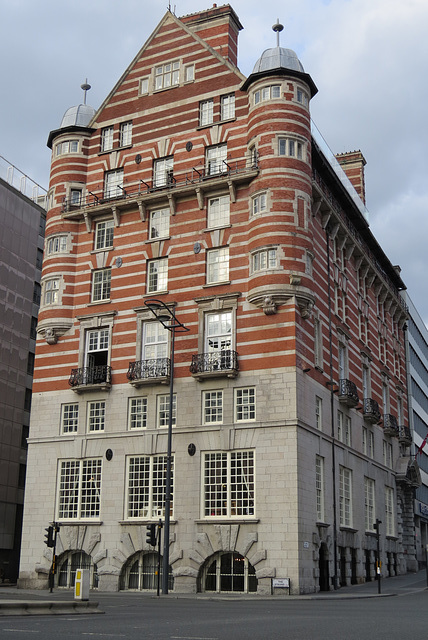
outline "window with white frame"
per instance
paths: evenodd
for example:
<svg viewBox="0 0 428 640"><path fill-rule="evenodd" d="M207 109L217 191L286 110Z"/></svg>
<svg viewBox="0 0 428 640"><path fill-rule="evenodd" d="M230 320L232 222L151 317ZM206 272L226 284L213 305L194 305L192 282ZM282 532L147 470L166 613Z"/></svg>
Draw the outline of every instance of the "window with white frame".
<svg viewBox="0 0 428 640"><path fill-rule="evenodd" d="M347 364L348 366L347 357L347 345L343 342L339 342L338 347L338 372L339 380L347 379Z"/></svg>
<svg viewBox="0 0 428 640"><path fill-rule="evenodd" d="M245 388L238 388L234 390L235 406L235 422L243 422L254 421L256 418L256 400L255 387L247 387Z"/></svg>
<svg viewBox="0 0 428 640"><path fill-rule="evenodd" d="M149 93L149 78L145 77L140 79L139 84L139 94L141 95L145 95Z"/></svg>
<svg viewBox="0 0 428 640"><path fill-rule="evenodd" d="M175 86L179 85L180 61L173 61L162 65L156 66L154 71L155 81L155 90L166 89Z"/></svg>
<svg viewBox="0 0 428 640"><path fill-rule="evenodd" d="M142 429L147 427L147 397L137 397L135 398L129 398L128 413L128 426L129 430L133 430Z"/></svg>
<svg viewBox="0 0 428 640"><path fill-rule="evenodd" d="M265 87L260 90L255 91L254 96L254 103L255 105L263 101L267 101L272 99L281 98L281 85L271 85L266 87Z"/></svg>
<svg viewBox="0 0 428 640"><path fill-rule="evenodd" d="M109 249L113 247L114 228L114 220L108 220L96 223L95 240L95 250L102 250Z"/></svg>
<svg viewBox="0 0 428 640"><path fill-rule="evenodd" d="M149 221L149 239L167 238L169 235L170 213L168 207L163 209L155 210L150 212Z"/></svg>
<svg viewBox="0 0 428 640"><path fill-rule="evenodd" d="M107 199L117 198L122 197L123 193L123 168L115 170L105 172L104 193L104 197Z"/></svg>
<svg viewBox="0 0 428 640"><path fill-rule="evenodd" d="M348 527L352 527L352 472L350 469L340 466L339 473L339 514L340 526Z"/></svg>
<svg viewBox="0 0 428 640"><path fill-rule="evenodd" d="M190 82L194 81L195 77L195 65L193 64L189 64L191 65L186 65L185 70L185 82Z"/></svg>
<svg viewBox="0 0 428 640"><path fill-rule="evenodd" d="M393 466L393 448L392 443L388 442L384 440L383 443L383 461L385 466L391 469Z"/></svg>
<svg viewBox="0 0 428 640"><path fill-rule="evenodd" d="M69 195L69 203L71 207L80 207L82 203L83 195L83 189L81 188L70 188Z"/></svg>
<svg viewBox="0 0 428 640"><path fill-rule="evenodd" d="M369 430L365 427L363 427L362 434L362 442L363 454L367 456L372 459L374 458L374 436L373 432Z"/></svg>
<svg viewBox="0 0 428 640"><path fill-rule="evenodd" d="M173 156L169 156L161 158L154 161L153 168L153 186L156 188L167 186L172 184L173 180L173 165L174 161Z"/></svg>
<svg viewBox="0 0 428 640"><path fill-rule="evenodd" d="M210 313L206 314L205 319L206 328L205 333L205 353L228 351L232 348L232 311L224 311L226 312L214 313Z"/></svg>
<svg viewBox="0 0 428 640"><path fill-rule="evenodd" d="M316 395L315 400L315 419L316 417L315 424L316 428L321 431L322 429L322 399Z"/></svg>
<svg viewBox="0 0 428 640"><path fill-rule="evenodd" d="M207 224L209 228L214 228L228 225L230 222L230 199L229 195L222 195L224 196L213 197L208 199Z"/></svg>
<svg viewBox="0 0 428 640"><path fill-rule="evenodd" d="M129 519L135 518L154 519L165 517L165 499L166 481L167 459L167 455L154 455L150 456L130 456L127 460L127 483L126 506L126 518ZM172 456L171 463L171 506L170 511L172 516L173 506L174 460Z"/></svg>
<svg viewBox="0 0 428 640"><path fill-rule="evenodd" d="M77 153L79 150L79 144L78 140L67 140L58 143L55 147L55 154L56 156L73 153Z"/></svg>
<svg viewBox="0 0 428 640"><path fill-rule="evenodd" d="M387 536L395 536L394 515L394 491L392 487L385 486L385 532Z"/></svg>
<svg viewBox="0 0 428 640"><path fill-rule="evenodd" d="M206 175L216 175L227 171L227 166L226 162L227 158L227 144L222 144L209 147L206 150Z"/></svg>
<svg viewBox="0 0 428 640"><path fill-rule="evenodd" d="M98 518L100 514L100 501L101 483L102 463L102 459L86 459L82 460L70 459L68 460L59 460L58 504L57 515L59 520Z"/></svg>
<svg viewBox="0 0 428 640"><path fill-rule="evenodd" d="M321 321L318 317L314 317L314 366L319 369L323 370L323 354L322 331L322 326Z"/></svg>
<svg viewBox="0 0 428 640"><path fill-rule="evenodd" d="M98 329L90 330L86 331L85 367L91 372L88 372L88 379L95 381L100 377L105 379L105 368L108 363L110 332L108 328L102 328Z"/></svg>
<svg viewBox="0 0 428 640"><path fill-rule="evenodd" d="M166 258L157 259L148 261L147 272L147 293L153 293L167 290L168 274L168 259Z"/></svg>
<svg viewBox="0 0 428 640"><path fill-rule="evenodd" d="M297 101L305 106L308 106L309 101L308 96L308 94L300 88L298 87L296 90L296 99Z"/></svg>
<svg viewBox="0 0 428 640"><path fill-rule="evenodd" d="M142 360L156 360L168 358L169 340L169 331L160 322L154 321L149 321L143 323L142 348Z"/></svg>
<svg viewBox="0 0 428 640"><path fill-rule="evenodd" d="M209 99L200 102L199 107L199 126L205 126L213 123L214 104L213 99Z"/></svg>
<svg viewBox="0 0 428 640"><path fill-rule="evenodd" d="M158 408L158 427L167 427L169 424L169 416L170 394L158 396L158 400L157 404ZM177 398L176 394L173 394L172 411L172 425L175 426L176 424L176 418Z"/></svg>
<svg viewBox="0 0 428 640"><path fill-rule="evenodd" d="M252 215L256 215L263 212L267 210L267 193L263 192L256 195L252 197L251 204L251 211Z"/></svg>
<svg viewBox="0 0 428 640"><path fill-rule="evenodd" d="M78 403L68 403L62 405L61 410L61 431L63 434L72 433L76 433L78 429L79 405Z"/></svg>
<svg viewBox="0 0 428 640"><path fill-rule="evenodd" d="M113 142L114 130L113 126L109 126L102 129L101 134L101 151L108 151L113 149Z"/></svg>
<svg viewBox="0 0 428 640"><path fill-rule="evenodd" d="M111 287L111 268L107 268L93 271L92 286L92 302L97 302L110 299Z"/></svg>
<svg viewBox="0 0 428 640"><path fill-rule="evenodd" d="M106 408L106 403L102 400L94 401L88 402L87 430L91 433L104 431L105 424Z"/></svg>
<svg viewBox="0 0 428 640"><path fill-rule="evenodd" d="M121 123L120 128L120 147L128 146L132 144L132 121L127 122Z"/></svg>
<svg viewBox="0 0 428 640"><path fill-rule="evenodd" d="M315 472L316 486L316 507L317 521L323 522L325 518L325 513L324 502L325 498L324 491L324 458L317 455L316 458Z"/></svg>
<svg viewBox="0 0 428 640"><path fill-rule="evenodd" d="M343 413L342 411L338 410L337 415L337 434L338 440L349 446L351 445L351 418Z"/></svg>
<svg viewBox="0 0 428 640"><path fill-rule="evenodd" d="M227 282L229 279L229 247L222 247L215 249L211 249L207 251L207 284L211 284L221 282Z"/></svg>
<svg viewBox="0 0 428 640"><path fill-rule="evenodd" d="M223 419L223 392L220 390L213 391L203 391L203 420L204 424L218 423L222 423Z"/></svg>
<svg viewBox="0 0 428 640"><path fill-rule="evenodd" d="M211 452L204 454L203 487L203 517L209 517L219 516L228 518L243 517L255 514L255 461L254 450L245 451Z"/></svg>
<svg viewBox="0 0 428 640"><path fill-rule="evenodd" d="M235 116L235 94L231 94L227 95L221 97L221 120L233 119Z"/></svg>
<svg viewBox="0 0 428 640"><path fill-rule="evenodd" d="M277 259L277 248L266 248L252 253L251 267L252 273L269 269L273 269L277 268L278 264Z"/></svg>
<svg viewBox="0 0 428 640"><path fill-rule="evenodd" d="M303 143L293 138L288 138L282 137L278 139L278 153L280 156L284 156L296 158L302 160L304 147Z"/></svg>
<svg viewBox="0 0 428 640"><path fill-rule="evenodd" d="M365 512L365 531L374 531L375 513L375 484L374 480L366 477L364 479L364 492L365 500L364 504Z"/></svg>
<svg viewBox="0 0 428 640"><path fill-rule="evenodd" d="M46 243L47 253L49 255L57 253L63 253L67 252L67 241L68 235L57 235L59 236L54 236L47 239Z"/></svg>
<svg viewBox="0 0 428 640"><path fill-rule="evenodd" d="M387 378L383 376L382 383L382 401L383 405L382 409L384 415L389 413L389 386Z"/></svg>
<svg viewBox="0 0 428 640"><path fill-rule="evenodd" d="M51 305L58 304L59 302L60 278L51 278L44 281L43 284L43 305Z"/></svg>

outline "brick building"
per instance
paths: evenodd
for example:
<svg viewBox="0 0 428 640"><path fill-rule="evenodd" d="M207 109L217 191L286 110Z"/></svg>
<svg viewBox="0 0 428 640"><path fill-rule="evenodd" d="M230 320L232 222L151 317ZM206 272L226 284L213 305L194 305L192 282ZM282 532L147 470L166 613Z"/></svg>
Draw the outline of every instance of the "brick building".
<svg viewBox="0 0 428 640"><path fill-rule="evenodd" d="M293 51L277 46L262 53L248 79L236 68L239 20L230 5L178 18L168 11L97 112L84 105L72 109L49 137L52 157L46 242L55 248L45 258L36 366L20 586L46 586L52 552L43 545L43 531L51 519L59 523L57 584L72 586L76 566L90 566L92 585L106 590L154 588L155 554L145 539L146 525L163 517L170 375L174 374L172 461L173 492L169 552L170 588L177 592L228 591L271 593L277 578L290 578L292 593L308 593L375 578L375 520L379 518L384 576L415 568L412 491L419 475L409 456L403 328L407 315L400 294L404 284L368 228L365 207L340 168L341 163L362 194L364 190L362 154L330 160L311 131L309 103L318 90ZM168 306L188 331L177 335L171 368L171 336L144 303L154 298Z"/></svg>

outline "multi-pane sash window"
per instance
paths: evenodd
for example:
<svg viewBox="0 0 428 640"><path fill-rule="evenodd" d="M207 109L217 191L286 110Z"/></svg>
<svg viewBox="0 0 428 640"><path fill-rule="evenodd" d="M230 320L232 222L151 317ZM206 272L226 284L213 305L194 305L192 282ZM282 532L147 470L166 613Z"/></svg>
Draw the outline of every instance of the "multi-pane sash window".
<svg viewBox="0 0 428 640"><path fill-rule="evenodd" d="M43 285L43 304L48 305L57 304L59 300L59 296L60 278L55 278L51 279L45 281Z"/></svg>
<svg viewBox="0 0 428 640"><path fill-rule="evenodd" d="M339 474L339 514L340 526L348 527L352 527L352 474L351 470L344 467L340 467Z"/></svg>
<svg viewBox="0 0 428 640"><path fill-rule="evenodd" d="M71 190L70 188L70 196L69 200L70 202L70 206L75 207L80 207L82 200L83 194L83 190L81 189L72 188Z"/></svg>
<svg viewBox="0 0 428 640"><path fill-rule="evenodd" d="M132 141L132 122L125 122L120 125L120 145L121 147L131 145Z"/></svg>
<svg viewBox="0 0 428 640"><path fill-rule="evenodd" d="M315 413L316 423L315 425L317 429L321 431L322 429L322 400L320 397L316 396L315 401Z"/></svg>
<svg viewBox="0 0 428 640"><path fill-rule="evenodd" d="M323 369L323 355L322 332L322 327L321 322L319 318L314 318L314 366L320 369Z"/></svg>
<svg viewBox="0 0 428 640"><path fill-rule="evenodd" d="M364 479L365 503L364 502L365 510L365 531L374 531L375 509L375 485L374 480L366 477Z"/></svg>
<svg viewBox="0 0 428 640"><path fill-rule="evenodd" d="M227 170L227 166L226 162L227 158L227 147L226 143L221 145L213 146L206 149L206 171L207 175L215 175L223 172Z"/></svg>
<svg viewBox="0 0 428 640"><path fill-rule="evenodd" d="M296 101L307 106L309 101L308 99L308 95L303 90L298 88L296 92Z"/></svg>
<svg viewBox="0 0 428 640"><path fill-rule="evenodd" d="M100 500L102 459L88 459L84 460L60 460L59 479L58 504L58 519L73 519L96 518L100 516Z"/></svg>
<svg viewBox="0 0 428 640"><path fill-rule="evenodd" d="M168 267L168 261L166 257L161 259L151 260L148 262L147 277L147 292L150 293L162 291L167 291Z"/></svg>
<svg viewBox="0 0 428 640"><path fill-rule="evenodd" d="M129 419L128 424L130 430L146 428L147 424L147 397L139 397L135 398L129 398Z"/></svg>
<svg viewBox="0 0 428 640"><path fill-rule="evenodd" d="M374 456L374 436L373 432L369 431L367 428L363 427L362 434L362 441L363 453L372 459Z"/></svg>
<svg viewBox="0 0 428 640"><path fill-rule="evenodd" d="M281 96L281 89L280 85L272 85L259 90L254 93L254 104L257 104L262 101L266 101L271 99L280 98Z"/></svg>
<svg viewBox="0 0 428 640"><path fill-rule="evenodd" d="M232 346L232 313L230 312L214 313L207 314L206 319L206 331L205 338L206 345L205 350L208 352L230 350Z"/></svg>
<svg viewBox="0 0 428 640"><path fill-rule="evenodd" d="M92 302L95 302L103 300L110 300L111 284L111 268L95 270L93 274L92 295Z"/></svg>
<svg viewBox="0 0 428 640"><path fill-rule="evenodd" d="M88 403L88 432L97 432L104 431L105 423L106 405L105 401L93 401Z"/></svg>
<svg viewBox="0 0 428 640"><path fill-rule="evenodd" d="M142 360L149 360L165 358L168 356L168 350L169 332L161 323L153 321L144 323L143 330L143 341Z"/></svg>
<svg viewBox="0 0 428 640"><path fill-rule="evenodd" d="M203 394L203 409L204 413L203 418L205 424L214 423L222 423L223 419L223 391L204 391Z"/></svg>
<svg viewBox="0 0 428 640"><path fill-rule="evenodd" d="M256 417L256 406L255 387L249 387L247 388L243 388L235 389L235 419L237 422L254 421Z"/></svg>
<svg viewBox="0 0 428 640"><path fill-rule="evenodd" d="M293 157L299 159L303 159L303 144L300 142L291 138L279 138L279 144L278 149L279 155L284 156Z"/></svg>
<svg viewBox="0 0 428 640"><path fill-rule="evenodd" d="M154 187L163 187L172 183L173 179L173 155L168 157L162 158L154 161L153 170L153 181Z"/></svg>
<svg viewBox="0 0 428 640"><path fill-rule="evenodd" d="M192 65L187 65L185 68L185 80L186 82L190 82L194 80L195 78L195 68L194 64L190 64Z"/></svg>
<svg viewBox="0 0 428 640"><path fill-rule="evenodd" d="M165 208L165 209L156 210L150 212L149 229L149 235L150 239L165 238L169 236L169 232L170 214L169 209Z"/></svg>
<svg viewBox="0 0 428 640"><path fill-rule="evenodd" d="M394 510L393 506L394 502L394 493L393 488L389 487L385 487L385 532L387 536L395 536L394 519Z"/></svg>
<svg viewBox="0 0 428 640"><path fill-rule="evenodd" d="M77 153L78 151L78 141L76 140L69 140L58 143L55 148L55 152L56 156L57 156L70 153Z"/></svg>
<svg viewBox="0 0 428 640"><path fill-rule="evenodd" d="M114 221L111 220L106 221L98 222L96 226L95 243L95 249L98 250L113 248L114 225Z"/></svg>
<svg viewBox="0 0 428 640"><path fill-rule="evenodd" d="M62 235L58 236L47 239L47 251L48 255L55 253L62 253L67 251L67 235Z"/></svg>
<svg viewBox="0 0 428 640"><path fill-rule="evenodd" d="M200 126L210 125L213 121L213 113L214 103L212 99L208 99L200 102L199 109L199 118Z"/></svg>
<svg viewBox="0 0 428 640"><path fill-rule="evenodd" d="M86 343L85 366L89 369L93 370L90 375L91 378L97 379L97 374L95 370L98 366L102 368L106 366L108 362L109 344L109 329L97 329L88 331L86 335Z"/></svg>
<svg viewBox="0 0 428 640"><path fill-rule="evenodd" d="M157 456L133 456L128 459L128 478L127 495L126 518L146 518L151 519L165 516L165 497L166 479L167 457L163 455ZM171 464L171 516L173 508L173 489L174 461L172 457Z"/></svg>
<svg viewBox="0 0 428 640"><path fill-rule="evenodd" d="M229 278L229 247L222 247L222 248L207 250L207 284L219 282L227 282Z"/></svg>
<svg viewBox="0 0 428 640"><path fill-rule="evenodd" d="M158 396L158 427L167 427L169 424L169 410L170 398L169 394L165 395ZM172 425L175 426L176 424L176 415L177 399L176 394L173 395L172 412Z"/></svg>
<svg viewBox="0 0 428 640"><path fill-rule="evenodd" d="M393 466L393 448L392 443L388 442L384 440L383 443L383 459L384 465L388 467L388 468L392 468Z"/></svg>
<svg viewBox="0 0 428 640"><path fill-rule="evenodd" d="M116 169L118 170L108 171L105 175L104 196L106 199L117 198L123 196L123 169Z"/></svg>
<svg viewBox="0 0 428 640"><path fill-rule="evenodd" d="M316 473L316 505L317 521L323 522L325 517L324 506L324 458L317 455L316 458L315 475Z"/></svg>
<svg viewBox="0 0 428 640"><path fill-rule="evenodd" d="M254 514L255 499L254 495L255 479L255 463L253 451L234 451L230 452L214 452L206 453L204 457L204 494L203 515L207 517L215 516L228 517L243 517Z"/></svg>
<svg viewBox="0 0 428 640"><path fill-rule="evenodd" d="M101 151L107 151L113 149L113 138L114 130L113 125L109 127L103 128L101 132Z"/></svg>
<svg viewBox="0 0 428 640"><path fill-rule="evenodd" d="M260 193L252 198L252 214L255 215L264 211L266 211L267 207L267 197L266 193Z"/></svg>
<svg viewBox="0 0 428 640"><path fill-rule="evenodd" d="M155 90L165 89L179 84L179 80L180 62L175 60L174 62L168 63L155 67Z"/></svg>
<svg viewBox="0 0 428 640"><path fill-rule="evenodd" d="M277 249L263 249L265 250L258 251L252 254L252 273L268 269L275 269L277 266Z"/></svg>
<svg viewBox="0 0 428 640"><path fill-rule="evenodd" d="M61 427L62 433L73 433L77 432L78 427L79 403L71 403L69 404L63 404L61 414Z"/></svg>
<svg viewBox="0 0 428 640"><path fill-rule="evenodd" d="M228 94L230 95L222 96L221 101L221 120L231 119L235 117L235 94Z"/></svg>
<svg viewBox="0 0 428 640"><path fill-rule="evenodd" d="M211 228L228 225L230 221L230 196L220 196L218 197L210 198L208 201L208 214L207 219L208 227Z"/></svg>

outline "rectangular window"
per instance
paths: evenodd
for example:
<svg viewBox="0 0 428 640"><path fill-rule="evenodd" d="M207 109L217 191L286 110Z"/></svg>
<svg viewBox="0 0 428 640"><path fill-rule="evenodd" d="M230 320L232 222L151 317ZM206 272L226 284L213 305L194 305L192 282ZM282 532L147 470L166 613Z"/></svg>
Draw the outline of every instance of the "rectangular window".
<svg viewBox="0 0 428 640"><path fill-rule="evenodd" d="M203 393L203 412L204 410L203 418L204 424L217 423L222 423L223 419L223 391L207 391Z"/></svg>
<svg viewBox="0 0 428 640"><path fill-rule="evenodd" d="M340 526L348 527L352 527L352 471L344 467L340 467L339 478L339 512Z"/></svg>
<svg viewBox="0 0 428 640"><path fill-rule="evenodd" d="M166 89L175 86L179 85L179 81L180 61L175 61L155 67L155 90Z"/></svg>
<svg viewBox="0 0 428 640"><path fill-rule="evenodd" d="M133 456L128 459L126 514L126 518L146 518L151 519L164 518L165 514L164 504L165 498L167 457L163 455L156 456ZM174 459L172 457L171 464L171 516L173 509L173 500Z"/></svg>
<svg viewBox="0 0 428 640"><path fill-rule="evenodd" d="M256 418L256 404L255 387L249 387L247 388L235 389L235 422L254 421Z"/></svg>
<svg viewBox="0 0 428 640"><path fill-rule="evenodd" d="M321 322L319 318L315 318L314 321L314 366L319 369L323 370L323 354L322 331L322 326Z"/></svg>
<svg viewBox="0 0 428 640"><path fill-rule="evenodd" d="M344 415L342 411L338 410L337 413L337 439L341 442L345 441L344 440Z"/></svg>
<svg viewBox="0 0 428 640"><path fill-rule="evenodd" d="M316 424L316 428L321 431L322 431L322 400L320 397L316 396L315 401L315 410Z"/></svg>
<svg viewBox="0 0 428 640"><path fill-rule="evenodd" d="M93 272L92 293L92 302L96 302L110 299L111 285L111 268L97 270Z"/></svg>
<svg viewBox="0 0 428 640"><path fill-rule="evenodd" d="M130 430L146 428L147 426L147 397L139 397L137 398L130 398L129 401L128 424Z"/></svg>
<svg viewBox="0 0 428 640"><path fill-rule="evenodd" d="M83 191L84 190L80 189L73 188L71 189L70 190L70 206L73 207L80 207L82 203Z"/></svg>
<svg viewBox="0 0 428 640"><path fill-rule="evenodd" d="M101 151L108 151L112 149L113 149L113 140L114 130L113 126L109 126L102 129L101 134Z"/></svg>
<svg viewBox="0 0 428 640"><path fill-rule="evenodd" d="M349 446L351 446L352 437L351 432L351 419L349 416L345 416L344 433L344 443Z"/></svg>
<svg viewBox="0 0 428 640"><path fill-rule="evenodd" d="M204 493L203 516L208 517L215 516L228 517L245 517L254 514L255 461L253 451L233 451L231 452L214 452L206 453L204 457Z"/></svg>
<svg viewBox="0 0 428 640"><path fill-rule="evenodd" d="M67 251L67 235L61 235L59 236L52 237L47 240L47 251L48 255L56 253L63 253Z"/></svg>
<svg viewBox="0 0 428 640"><path fill-rule="evenodd" d="M124 193L123 186L123 169L118 169L116 170L105 172L104 197L105 199L109 199L122 197Z"/></svg>
<svg viewBox="0 0 428 640"><path fill-rule="evenodd" d="M125 122L120 125L120 145L121 147L126 146L128 146L132 144L132 122Z"/></svg>
<svg viewBox="0 0 428 640"><path fill-rule="evenodd" d="M78 429L78 421L79 407L78 403L72 403L70 404L63 404L61 414L61 430L63 434L70 433L76 433Z"/></svg>
<svg viewBox="0 0 428 640"><path fill-rule="evenodd" d="M267 249L259 251L252 254L252 273L268 269L273 269L277 268L277 249L276 248L272 249Z"/></svg>
<svg viewBox="0 0 428 640"><path fill-rule="evenodd" d="M169 424L169 410L170 398L169 394L165 395L158 396L158 427L167 427ZM176 426L176 415L177 399L176 394L173 395L172 412L172 426Z"/></svg>
<svg viewBox="0 0 428 640"><path fill-rule="evenodd" d="M325 518L324 503L324 458L317 455L316 458L316 465L315 469L316 475L316 505L317 521L323 522Z"/></svg>
<svg viewBox="0 0 428 640"><path fill-rule="evenodd" d="M392 443L388 442L384 440L383 443L383 461L385 466L389 468L393 468L393 448Z"/></svg>
<svg viewBox="0 0 428 640"><path fill-rule="evenodd" d="M206 175L216 175L227 171L227 145L225 144L210 147L206 149Z"/></svg>
<svg viewBox="0 0 428 640"><path fill-rule="evenodd" d="M173 156L169 156L167 157L161 158L154 161L153 170L153 187L158 188L169 186L173 183Z"/></svg>
<svg viewBox="0 0 428 640"><path fill-rule="evenodd" d="M114 226L114 220L109 220L96 223L95 242L95 249L100 250L109 249L113 247Z"/></svg>
<svg viewBox="0 0 428 640"><path fill-rule="evenodd" d="M109 344L109 329L103 328L105 329L100 329L87 331L86 338L85 367L88 369L87 374L88 382L99 382L106 381L106 365L108 364Z"/></svg>
<svg viewBox="0 0 428 640"><path fill-rule="evenodd" d="M210 284L220 282L227 282L229 278L229 247L223 247L218 249L212 249L207 251L207 284Z"/></svg>
<svg viewBox="0 0 428 640"><path fill-rule="evenodd" d="M59 303L59 291L60 281L58 277L54 279L46 280L43 284L43 305L51 305Z"/></svg>
<svg viewBox="0 0 428 640"><path fill-rule="evenodd" d="M385 532L387 536L395 536L394 515L394 493L393 488L389 487L385 487Z"/></svg>
<svg viewBox="0 0 428 640"><path fill-rule="evenodd" d="M230 312L214 313L206 314L205 350L205 351L210 353L214 351L229 351L232 347L232 313Z"/></svg>
<svg viewBox="0 0 428 640"><path fill-rule="evenodd" d="M199 122L200 126L208 125L213 123L213 115L214 103L212 99L208 99L200 102L199 109Z"/></svg>
<svg viewBox="0 0 428 640"><path fill-rule="evenodd" d="M168 351L169 331L159 322L153 321L155 322L148 322L144 323L143 328L142 355L142 360L153 360L166 359L168 355Z"/></svg>
<svg viewBox="0 0 428 640"><path fill-rule="evenodd" d="M261 90L256 91L254 95L254 104L258 104L261 101L266 101L271 99L280 98L281 96L281 85L273 85L271 86L265 87Z"/></svg>
<svg viewBox="0 0 428 640"><path fill-rule="evenodd" d="M308 105L308 95L304 91L299 88L297 88L296 95L296 101L306 106Z"/></svg>
<svg viewBox="0 0 428 640"><path fill-rule="evenodd" d="M96 518L100 516L100 502L101 480L102 463L101 459L87 459L85 460L64 460L60 461L59 476L58 499L58 519L73 519Z"/></svg>
<svg viewBox="0 0 428 640"><path fill-rule="evenodd" d="M235 117L235 94L229 94L221 97L221 120L231 119Z"/></svg>
<svg viewBox="0 0 428 640"><path fill-rule="evenodd" d="M195 68L194 64L190 64L192 65L187 65L185 68L185 80L186 82L190 82L194 81L195 77Z"/></svg>
<svg viewBox="0 0 428 640"><path fill-rule="evenodd" d="M362 436L362 440L363 454L373 459L374 455L374 436L373 432L369 431L367 428L363 427Z"/></svg>
<svg viewBox="0 0 428 640"><path fill-rule="evenodd" d="M365 510L365 531L374 531L375 513L375 485L374 480L366 477L364 479L365 503L364 502Z"/></svg>
<svg viewBox="0 0 428 640"><path fill-rule="evenodd" d="M262 212L266 211L267 207L267 197L266 193L262 193L257 195L252 198L252 215L255 215Z"/></svg>
<svg viewBox="0 0 428 640"><path fill-rule="evenodd" d="M168 208L157 210L150 212L149 227L149 239L166 238L169 236L170 212Z"/></svg>
<svg viewBox="0 0 428 640"><path fill-rule="evenodd" d="M88 432L97 432L104 431L105 423L106 404L105 401L93 401L88 403Z"/></svg>
<svg viewBox="0 0 428 640"><path fill-rule="evenodd" d="M228 225L230 221L230 197L228 196L221 196L208 199L208 204L207 223L209 228L213 228Z"/></svg>
<svg viewBox="0 0 428 640"><path fill-rule="evenodd" d="M76 140L69 140L58 143L55 148L55 152L56 156L57 156L70 153L77 153L78 151L78 141Z"/></svg>
<svg viewBox="0 0 428 640"><path fill-rule="evenodd" d="M147 273L147 293L153 293L167 290L168 272L168 258L163 258L161 259L151 260L148 262Z"/></svg>
<svg viewBox="0 0 428 640"><path fill-rule="evenodd" d="M280 138L278 142L278 151L279 155L284 156L293 157L299 159L303 159L303 144L297 140L285 138Z"/></svg>
<svg viewBox="0 0 428 640"><path fill-rule="evenodd" d="M148 94L149 90L149 78L145 77L145 78L140 79L139 86L139 91L140 95L144 95Z"/></svg>

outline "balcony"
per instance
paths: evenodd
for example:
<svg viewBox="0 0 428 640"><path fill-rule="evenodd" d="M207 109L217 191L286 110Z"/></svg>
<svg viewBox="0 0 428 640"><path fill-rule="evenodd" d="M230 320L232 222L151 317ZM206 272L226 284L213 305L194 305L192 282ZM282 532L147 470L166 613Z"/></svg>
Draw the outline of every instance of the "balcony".
<svg viewBox="0 0 428 640"><path fill-rule="evenodd" d="M70 385L75 392L80 393L87 391L108 390L111 388L111 367L106 365L96 365L98 366L72 369L69 380Z"/></svg>
<svg viewBox="0 0 428 640"><path fill-rule="evenodd" d="M379 423L381 416L380 409L378 403L374 400L370 398L364 398L363 403L363 417L367 420L373 424Z"/></svg>
<svg viewBox="0 0 428 640"><path fill-rule="evenodd" d="M190 371L193 377L199 381L206 378L215 377L224 377L235 378L238 374L239 368L237 351L229 350L222 350L199 354L192 356L192 362L190 367Z"/></svg>
<svg viewBox="0 0 428 640"><path fill-rule="evenodd" d="M347 379L339 379L338 397L340 402L350 407L355 407L359 402L359 398L356 385L351 381Z"/></svg>
<svg viewBox="0 0 428 640"><path fill-rule="evenodd" d="M385 435L394 436L398 437L399 433L398 423L396 417L390 414L383 414L383 426Z"/></svg>
<svg viewBox="0 0 428 640"><path fill-rule="evenodd" d="M407 446L410 446L412 442L412 437L410 428L406 426L400 425L398 428L399 432L398 434L399 442Z"/></svg>
<svg viewBox="0 0 428 640"><path fill-rule="evenodd" d="M148 384L160 383L165 384L170 381L171 363L169 358L160 358L154 359L130 362L127 374L127 378L133 386L137 387Z"/></svg>

